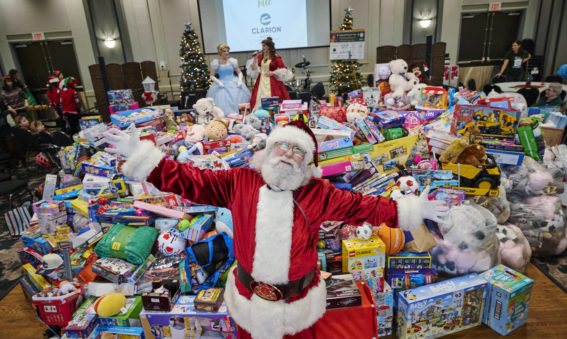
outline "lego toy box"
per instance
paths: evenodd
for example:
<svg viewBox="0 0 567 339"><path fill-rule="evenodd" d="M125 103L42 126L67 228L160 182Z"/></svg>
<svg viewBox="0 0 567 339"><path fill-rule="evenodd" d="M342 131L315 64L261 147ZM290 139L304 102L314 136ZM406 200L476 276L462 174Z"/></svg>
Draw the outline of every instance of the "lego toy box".
<svg viewBox="0 0 567 339"><path fill-rule="evenodd" d="M353 239L342 241L342 263L343 273L351 273L355 281L365 281L368 285L374 294L382 291L384 279L385 251L385 244L378 236L374 236L367 240Z"/></svg>
<svg viewBox="0 0 567 339"><path fill-rule="evenodd" d="M236 326L233 320L228 314L228 310L224 302L217 312L202 312L195 310L194 303L195 296L183 295L178 300L171 312L148 311L144 310L140 315L140 319L142 323L145 335L147 339L156 339L169 338L173 339L196 338L226 338L236 336Z"/></svg>
<svg viewBox="0 0 567 339"><path fill-rule="evenodd" d="M398 300L397 327L396 333L398 338L402 339L411 338L434 338L453 333L476 326L481 323L486 295L487 281L475 273L474 273L445 281L408 290L400 293Z"/></svg>
<svg viewBox="0 0 567 339"><path fill-rule="evenodd" d="M414 253L415 252L400 252L396 254L388 256L387 263L388 269L414 269L431 268L431 257L429 252Z"/></svg>
<svg viewBox="0 0 567 339"><path fill-rule="evenodd" d="M527 319L531 292L533 285L533 280L503 265L499 265L481 274L481 276L488 281L488 295L486 304L484 309L483 322L501 335L506 335L525 323Z"/></svg>

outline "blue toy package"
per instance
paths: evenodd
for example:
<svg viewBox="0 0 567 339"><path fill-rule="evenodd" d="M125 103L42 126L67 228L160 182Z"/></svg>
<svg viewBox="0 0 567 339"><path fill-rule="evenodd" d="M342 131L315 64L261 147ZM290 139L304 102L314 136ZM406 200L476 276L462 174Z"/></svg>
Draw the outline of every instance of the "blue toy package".
<svg viewBox="0 0 567 339"><path fill-rule="evenodd" d="M412 338L434 338L453 333L479 325L482 321L483 312L487 291L487 281L474 272L468 275L404 291L399 294L397 320L397 337L401 339Z"/></svg>
<svg viewBox="0 0 567 339"><path fill-rule="evenodd" d="M503 265L499 265L481 274L481 276L488 281L488 298L484 309L483 322L501 335L506 335L519 327L525 323L527 319L531 292L533 285L533 280Z"/></svg>
<svg viewBox="0 0 567 339"><path fill-rule="evenodd" d="M418 253L410 252L400 252L396 254L388 256L387 261L387 269L404 269L408 270L413 269L431 268L431 257L429 252L422 252Z"/></svg>

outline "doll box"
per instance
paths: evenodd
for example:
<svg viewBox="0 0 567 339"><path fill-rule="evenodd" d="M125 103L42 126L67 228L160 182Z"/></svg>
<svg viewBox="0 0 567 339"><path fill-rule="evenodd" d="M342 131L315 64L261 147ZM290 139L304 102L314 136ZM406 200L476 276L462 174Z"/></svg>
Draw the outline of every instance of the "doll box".
<svg viewBox="0 0 567 339"><path fill-rule="evenodd" d="M145 310L141 312L140 317L144 330L145 335L147 339L155 339L168 338L175 339L196 338L200 336L202 338L225 338L231 335L236 337L236 325L228 313L228 309L223 301L217 312L202 312L195 309L194 302L195 296L183 295L178 300L173 309L169 312L149 311Z"/></svg>
<svg viewBox="0 0 567 339"><path fill-rule="evenodd" d="M524 324L527 319L531 292L533 285L533 280L503 265L499 265L481 274L481 276L488 281L488 298L484 309L483 322L501 335L506 335Z"/></svg>
<svg viewBox="0 0 567 339"><path fill-rule="evenodd" d="M479 325L482 321L482 317L487 291L487 281L475 273L474 273L441 282L404 291L399 294L397 320L397 337L401 339L412 338L434 338L453 333Z"/></svg>
<svg viewBox="0 0 567 339"><path fill-rule="evenodd" d="M400 252L394 255L388 256L387 261L387 265L388 269L414 269L431 268L431 257L429 252L422 252L418 253L410 252Z"/></svg>
<svg viewBox="0 0 567 339"><path fill-rule="evenodd" d="M385 255L385 243L377 236L371 236L368 240L352 239L342 241L342 263L343 273L351 273L355 281L364 281L367 283L374 294L383 290Z"/></svg>

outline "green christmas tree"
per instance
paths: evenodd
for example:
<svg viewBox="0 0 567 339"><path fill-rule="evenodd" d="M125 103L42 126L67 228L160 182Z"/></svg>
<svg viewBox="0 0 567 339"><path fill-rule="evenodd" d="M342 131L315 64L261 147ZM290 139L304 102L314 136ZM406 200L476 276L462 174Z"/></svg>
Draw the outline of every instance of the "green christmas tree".
<svg viewBox="0 0 567 339"><path fill-rule="evenodd" d="M210 85L210 75L208 67L206 63L198 40L199 38L192 27L190 22L186 22L180 45L180 51L181 63L180 67L182 71L180 80L180 84L182 91L193 91L199 89L208 89Z"/></svg>
<svg viewBox="0 0 567 339"><path fill-rule="evenodd" d="M362 87L362 76L360 72L360 63L353 59L348 60L333 60L333 63L331 67L331 72L330 83L332 92L338 92L339 87L347 87L350 91L358 89ZM351 30L353 27L352 8L345 9L345 15L340 30Z"/></svg>

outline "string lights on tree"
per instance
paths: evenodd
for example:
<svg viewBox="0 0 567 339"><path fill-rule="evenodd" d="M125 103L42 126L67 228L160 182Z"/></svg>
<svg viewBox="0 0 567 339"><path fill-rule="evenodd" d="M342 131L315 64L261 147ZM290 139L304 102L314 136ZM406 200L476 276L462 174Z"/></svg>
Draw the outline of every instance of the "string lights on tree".
<svg viewBox="0 0 567 339"><path fill-rule="evenodd" d="M351 59L345 60L334 60L331 69L331 75L330 79L331 89L334 92L338 92L339 88L343 87L347 87L350 91L358 89L362 87L362 76L360 72L360 64L357 60ZM345 15L342 23L339 30L351 30L353 27L352 8L349 7L345 9Z"/></svg>
<svg viewBox="0 0 567 339"><path fill-rule="evenodd" d="M180 85L183 91L191 91L199 89L207 89L210 85L210 73L198 41L199 38L192 27L189 21L185 23L185 30L184 30L180 45L180 51L181 63L180 67L182 70L180 82Z"/></svg>

